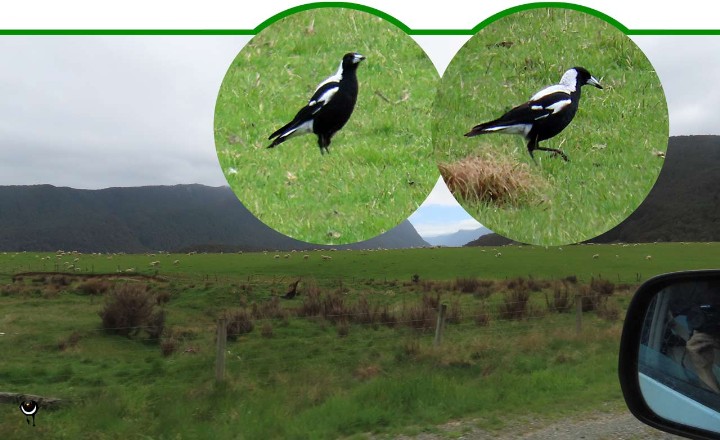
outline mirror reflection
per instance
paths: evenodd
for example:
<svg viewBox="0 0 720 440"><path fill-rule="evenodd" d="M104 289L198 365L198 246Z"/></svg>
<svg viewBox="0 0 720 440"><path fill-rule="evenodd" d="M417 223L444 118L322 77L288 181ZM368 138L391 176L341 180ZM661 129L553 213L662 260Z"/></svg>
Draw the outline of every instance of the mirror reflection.
<svg viewBox="0 0 720 440"><path fill-rule="evenodd" d="M680 282L666 287L659 291L649 307L644 321L638 363L640 384L644 399L652 410L661 417L687 425L716 432L720 430L720 280Z"/></svg>

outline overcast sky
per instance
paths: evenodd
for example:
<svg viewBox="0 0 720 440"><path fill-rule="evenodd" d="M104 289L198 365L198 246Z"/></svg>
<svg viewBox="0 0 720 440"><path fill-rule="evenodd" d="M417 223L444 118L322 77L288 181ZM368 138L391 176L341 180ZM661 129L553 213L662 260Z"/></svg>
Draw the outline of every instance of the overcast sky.
<svg viewBox="0 0 720 440"><path fill-rule="evenodd" d="M226 183L218 165L213 136L213 112L218 89L229 64L250 38L245 36L0 36L0 185L49 184L91 189L108 187L192 183L220 186ZM654 65L661 79L670 109L671 135L698 134L720 134L716 110L720 105L720 87L715 87L720 71L720 36L656 36L633 38ZM423 207L445 207L448 221L433 224L431 210L419 211L413 222L423 235L434 235L443 228L449 231L476 225L464 216L442 184ZM469 36L424 36L416 38L441 72Z"/></svg>

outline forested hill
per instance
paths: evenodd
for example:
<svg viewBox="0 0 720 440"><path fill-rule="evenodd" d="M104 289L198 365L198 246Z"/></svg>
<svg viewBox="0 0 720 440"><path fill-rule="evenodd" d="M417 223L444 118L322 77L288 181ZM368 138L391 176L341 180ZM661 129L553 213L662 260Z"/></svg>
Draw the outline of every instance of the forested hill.
<svg viewBox="0 0 720 440"><path fill-rule="evenodd" d="M655 185L641 205L621 224L591 241L596 243L617 242L697 242L720 241L720 150L720 136L681 136L671 137L664 165Z"/></svg>
<svg viewBox="0 0 720 440"><path fill-rule="evenodd" d="M20 186L0 186L0 251L55 251L59 249L87 252L127 252L208 250L215 251L306 249L322 247L292 239L273 230L254 217L239 201L229 187L214 187L193 184L189 185L132 187L84 190L46 185ZM350 246L358 248L396 248L427 245L406 220L401 225L374 239Z"/></svg>

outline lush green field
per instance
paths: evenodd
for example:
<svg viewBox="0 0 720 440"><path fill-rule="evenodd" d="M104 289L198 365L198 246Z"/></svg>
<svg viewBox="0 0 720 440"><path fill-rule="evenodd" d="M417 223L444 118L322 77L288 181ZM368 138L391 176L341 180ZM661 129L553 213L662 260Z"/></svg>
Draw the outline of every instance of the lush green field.
<svg viewBox="0 0 720 440"><path fill-rule="evenodd" d="M218 96L215 114L215 139L219 160L229 184L242 202L262 221L282 233L308 242L330 244L363 241L392 228L408 217L428 195L438 177L430 141L430 113L438 77L436 69L420 47L402 30L374 15L349 9L323 8L294 14L270 25L251 40L229 67ZM359 95L355 111L346 126L333 138L329 154L321 155L315 134L293 138L273 149L267 149L269 135L292 119L300 108L305 105L319 83L336 72L344 54L353 50L367 57L358 67Z"/></svg>
<svg viewBox="0 0 720 440"><path fill-rule="evenodd" d="M664 272L691 269L704 269L716 267L720 250L720 243L697 243L679 244L658 243L631 245L575 245L558 247L512 246L497 248L446 248L373 251L329 251L245 253L241 254L202 254L188 255L168 254L146 255L88 255L76 256L69 253L59 258L53 254L25 253L7 253L0 256L0 277L18 272L62 270L71 263L83 272L111 273L133 269L138 273L168 275L175 275L186 278L215 281L245 281L257 278L271 278L281 282L299 276L310 276L316 279L329 281L343 279L353 283L359 280L408 280L417 273L421 279L447 280L459 277L475 277L501 279L520 276L553 279L575 274L581 280L588 281L593 277L601 277L617 282L636 282ZM149 264L154 261L160 261L156 267Z"/></svg>
<svg viewBox="0 0 720 440"><path fill-rule="evenodd" d="M452 164L469 157L479 157L488 162L487 169L498 169L509 163L507 174L529 173L525 186L533 186L525 191L521 185L510 202L498 203L470 198L459 200L468 212L492 230L521 242L545 245L558 245L586 240L606 231L628 216L642 201L654 183L664 161L655 153L666 151L669 131L667 105L658 76L640 49L622 32L600 19L582 12L558 8L541 8L518 12L489 24L470 39L454 58L443 75L433 111L433 143L438 163ZM536 165L532 162L521 136L492 134L469 138L463 137L474 125L497 118L512 107L521 104L544 87L557 83L564 72L575 65L585 67L603 84L603 91L590 86L583 88L579 111L569 127L552 139L542 142L541 146L562 149L569 157L569 163L544 151L535 151ZM473 183L480 187L497 185L496 193L506 184L493 184L489 178Z"/></svg>
<svg viewBox="0 0 720 440"><path fill-rule="evenodd" d="M622 311L627 304L636 278L670 270L714 267L720 246L716 244L660 244L636 246L570 246L565 248L507 247L496 249L422 249L372 252L352 251L297 253L280 254L174 255L102 255L10 253L0 255L0 270L5 276L0 291L0 390L70 398L73 404L55 411L40 411L33 433L48 438L312 438L363 437L363 433L410 433L430 430L451 419L473 417L488 430L502 427L503 421L529 414L548 418L622 405L615 372ZM106 300L83 289L82 280L56 284L33 277L12 284L8 275L21 271L52 270L73 265L83 273L135 268L135 272L164 275L156 281L134 281L128 276L117 285L143 283L152 295L167 294L165 332L160 341L143 333L131 338L103 333L98 315ZM575 274L580 280L577 290L592 277L631 283L625 287L618 284L604 311L584 313L582 333L575 334L575 314L549 311L547 301L561 281L547 281ZM228 343L226 381L219 387L214 382L216 318L238 309L255 310L254 330ZM449 320L441 347L433 347L434 315L419 330L407 323L419 304L436 296L449 305ZM519 321L504 317L502 308L517 276L524 276L532 292L526 314ZM0 405L0 430L7 439L25 437L30 429L15 405ZM304 316L298 312L308 301L311 289L344 305L340 314ZM394 321L356 321L357 306L364 299L388 312ZM486 293L460 293L457 277L496 279ZM292 300L276 300L298 276L303 277L299 297ZM171 339L176 345L173 353L163 357L158 343Z"/></svg>

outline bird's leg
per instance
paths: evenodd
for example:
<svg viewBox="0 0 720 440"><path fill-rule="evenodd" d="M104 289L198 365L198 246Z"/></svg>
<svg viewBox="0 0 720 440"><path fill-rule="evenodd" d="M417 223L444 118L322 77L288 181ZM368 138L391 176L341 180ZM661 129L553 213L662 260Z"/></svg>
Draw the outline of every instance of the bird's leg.
<svg viewBox="0 0 720 440"><path fill-rule="evenodd" d="M329 151L328 147L330 143L330 139L323 135L318 135L318 144L322 155L323 154L328 153L329 155Z"/></svg>
<svg viewBox="0 0 720 440"><path fill-rule="evenodd" d="M539 150L548 151L553 152L561 156L566 162L569 161L569 160L565 153L558 149L549 148L541 147L537 146L536 149Z"/></svg>
<svg viewBox="0 0 720 440"><path fill-rule="evenodd" d="M530 140L527 145L527 148L533 162L537 165L537 163L535 159L534 160L533 150L537 148L537 141L535 140Z"/></svg>
<svg viewBox="0 0 720 440"><path fill-rule="evenodd" d="M33 422L32 426L36 426L35 423L35 414L33 414L32 417Z"/></svg>

